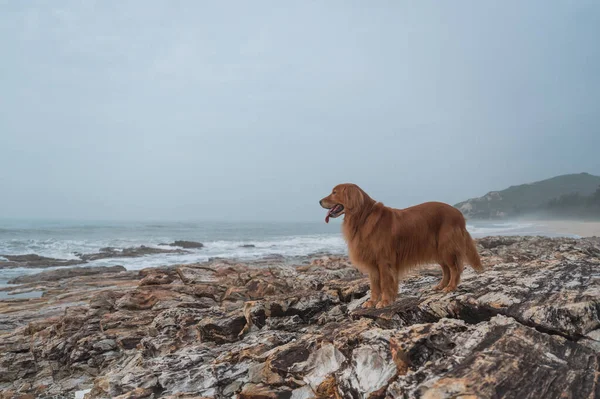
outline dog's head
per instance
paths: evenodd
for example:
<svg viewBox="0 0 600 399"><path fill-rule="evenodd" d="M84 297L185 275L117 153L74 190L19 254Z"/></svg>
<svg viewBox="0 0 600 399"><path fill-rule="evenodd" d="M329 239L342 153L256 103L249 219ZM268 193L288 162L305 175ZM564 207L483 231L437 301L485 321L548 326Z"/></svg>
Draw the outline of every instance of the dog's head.
<svg viewBox="0 0 600 399"><path fill-rule="evenodd" d="M332 218L336 218L344 214L350 214L359 210L364 204L368 197L364 191L354 184L341 184L334 187L330 195L320 200L319 203L323 208L328 209L325 221L328 223L330 217Z"/></svg>

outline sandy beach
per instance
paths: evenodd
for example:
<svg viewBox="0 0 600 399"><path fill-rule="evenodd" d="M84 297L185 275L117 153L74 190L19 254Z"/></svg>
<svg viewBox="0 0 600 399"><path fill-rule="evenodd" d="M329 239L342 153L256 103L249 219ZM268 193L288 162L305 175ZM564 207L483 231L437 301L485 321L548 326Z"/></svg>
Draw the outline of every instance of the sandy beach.
<svg viewBox="0 0 600 399"><path fill-rule="evenodd" d="M551 220L549 221L537 221L534 223L542 229L549 232L561 234L576 235L582 237L587 237L600 236L600 221L588 221L566 220Z"/></svg>

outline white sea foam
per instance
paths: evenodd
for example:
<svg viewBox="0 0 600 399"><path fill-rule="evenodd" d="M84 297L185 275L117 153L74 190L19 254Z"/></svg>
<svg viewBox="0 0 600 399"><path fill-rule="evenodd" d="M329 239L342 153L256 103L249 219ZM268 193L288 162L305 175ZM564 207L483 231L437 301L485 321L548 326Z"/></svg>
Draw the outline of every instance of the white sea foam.
<svg viewBox="0 0 600 399"><path fill-rule="evenodd" d="M279 240L259 241L223 241L205 242L203 248L190 250L188 254L160 254L136 258L119 258L103 259L92 262L88 265L123 265L127 268L132 270L155 266L201 262L207 261L211 258L218 258L248 260L260 259L272 255L280 255L286 257L293 257L306 256L321 252L325 252L337 254L342 254L346 252L346 246L341 236L325 235L313 235L315 236L283 237ZM253 245L253 247L241 247L244 245ZM171 247L155 246L161 248L173 248Z"/></svg>
<svg viewBox="0 0 600 399"><path fill-rule="evenodd" d="M347 250L341 235L307 235L305 236L293 236L267 240L228 241L224 240L209 242L204 242L204 247L200 249L191 249L185 254L161 254L132 258L119 258L101 259L85 264L89 266L122 265L129 269L137 269L155 266L188 263L203 262L215 257L232 259L249 260L262 258L271 255L280 255L286 257L306 256L317 252L343 253ZM142 245L165 249L173 249L173 247L135 240L113 240L87 241L46 239L48 240L12 240L0 242L0 253L11 255L34 253L40 255L60 259L77 259L76 253L95 253L104 247L126 248ZM23 269L8 269L14 272L2 271L3 277L9 274L23 274ZM244 245L252 245L252 247L241 247ZM169 242L171 240L153 240Z"/></svg>

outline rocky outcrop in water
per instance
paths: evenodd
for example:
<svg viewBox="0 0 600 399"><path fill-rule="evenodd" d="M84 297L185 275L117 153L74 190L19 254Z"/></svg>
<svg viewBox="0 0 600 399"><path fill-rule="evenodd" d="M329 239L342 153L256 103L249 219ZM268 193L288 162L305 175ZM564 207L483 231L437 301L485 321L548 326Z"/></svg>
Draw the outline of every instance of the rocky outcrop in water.
<svg viewBox="0 0 600 399"><path fill-rule="evenodd" d="M177 247L188 249L196 249L203 248L204 246L205 245L199 242L182 240L179 240L169 244L167 245Z"/></svg>
<svg viewBox="0 0 600 399"><path fill-rule="evenodd" d="M125 258L140 257L148 255L162 254L166 254L170 253L175 254L180 254L187 253L186 251L177 249L173 250L143 246L120 249L109 247L100 249L102 250L98 253L92 254L77 254L83 262L87 262L101 259L114 258Z"/></svg>
<svg viewBox="0 0 600 399"><path fill-rule="evenodd" d="M600 240L494 237L477 241L487 270L478 276L467 269L457 292L446 294L431 290L442 274L437 267L427 268L404 279L397 302L385 309L361 309L361 305L368 297L368 280L349 265L344 257L323 257L301 266L289 266L275 260L261 266L223 262L89 276L79 276L46 283L43 298L0 302L0 354L0 389L9 397L67 394L86 389L88 398L325 398L495 398L590 398L599 396L600 350Z"/></svg>
<svg viewBox="0 0 600 399"><path fill-rule="evenodd" d="M23 255L0 255L0 257L7 259L6 261L0 260L0 269L7 268L39 268L60 267L85 264L86 263L97 260L115 258L130 258L161 254L184 254L189 252L182 249L168 249L143 246L126 248L122 249L110 247L103 248L97 253L88 254L74 253L79 259L58 259L45 257L33 254Z"/></svg>
<svg viewBox="0 0 600 399"><path fill-rule="evenodd" d="M0 260L0 269L5 268L20 268L18 267L29 268L50 267L69 266L83 263L79 260L68 260L45 257L34 254L27 254L25 255L0 255L1 257L6 259L6 261Z"/></svg>

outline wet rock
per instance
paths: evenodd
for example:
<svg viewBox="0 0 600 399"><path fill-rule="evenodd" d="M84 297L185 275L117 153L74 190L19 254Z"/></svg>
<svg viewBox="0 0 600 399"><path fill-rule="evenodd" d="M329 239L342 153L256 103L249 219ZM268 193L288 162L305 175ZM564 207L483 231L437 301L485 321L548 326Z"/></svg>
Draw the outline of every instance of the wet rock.
<svg viewBox="0 0 600 399"><path fill-rule="evenodd" d="M267 385L280 385L284 383L283 377L277 373L271 370L268 364L266 362L262 363L254 364L249 367L248 374L248 382L256 384L263 383Z"/></svg>
<svg viewBox="0 0 600 399"><path fill-rule="evenodd" d="M179 240L172 243L166 245L177 247L188 249L194 249L201 248L205 247L203 243L192 241Z"/></svg>
<svg viewBox="0 0 600 399"><path fill-rule="evenodd" d="M115 350L117 347L117 343L115 340L111 339L105 339L94 343L92 346L92 348L101 352L106 352L111 350Z"/></svg>
<svg viewBox="0 0 600 399"><path fill-rule="evenodd" d="M90 306L91 308L100 309L108 311L115 309L116 301L125 294L117 292L111 291L104 291L99 293L98 293L89 300Z"/></svg>
<svg viewBox="0 0 600 399"><path fill-rule="evenodd" d="M8 261L0 261L0 269L5 268L37 268L54 267L75 265L85 263L78 259L72 260L68 260L45 257L34 254L27 254L25 255L0 255Z"/></svg>
<svg viewBox="0 0 600 399"><path fill-rule="evenodd" d="M536 257L528 267L518 263L500 263L476 279L466 279L457 292L449 295L432 294L420 300L418 307L426 313L439 317L451 317L460 318L472 323L488 320L493 316L499 314L513 317L522 323L544 331L577 339L600 327L597 309L600 291L596 288L600 282L597 259L583 259L576 261L563 261L557 259L540 264ZM418 291L411 290L415 295Z"/></svg>
<svg viewBox="0 0 600 399"><path fill-rule="evenodd" d="M153 389L145 388L137 388L125 394L123 394L115 397L114 399L138 399L153 398L154 396L154 391Z"/></svg>
<svg viewBox="0 0 600 399"><path fill-rule="evenodd" d="M1 392L0 393L0 399L35 399L35 395L31 394L20 393L13 390L9 390Z"/></svg>
<svg viewBox="0 0 600 399"><path fill-rule="evenodd" d="M150 309L158 302L158 298L150 292L144 291L140 291L136 290L126 294L120 298L115 302L115 307L118 309L137 310L141 310Z"/></svg>
<svg viewBox="0 0 600 399"><path fill-rule="evenodd" d="M440 319L433 314L424 310L419 307L420 298L410 297L404 297L399 299L394 303L386 308L378 309L373 308L356 310L352 314L354 318L360 318L365 317L373 319L380 327L390 329L399 328L418 323L438 321L436 320Z"/></svg>
<svg viewBox="0 0 600 399"><path fill-rule="evenodd" d="M273 317L266 319L266 328L274 330L278 330L291 331L298 329L298 326L304 323L302 319L298 315L294 315L289 317Z"/></svg>
<svg viewBox="0 0 600 399"><path fill-rule="evenodd" d="M219 279L216 271L208 267L177 267L177 272L182 281L187 284L209 284L218 283Z"/></svg>
<svg viewBox="0 0 600 399"><path fill-rule="evenodd" d="M595 397L600 391L600 387L591 377L598 368L598 355L591 350L560 337L545 334L524 326L513 319L500 316L474 326L463 324L459 321L445 319L433 325L417 325L390 335L409 360L408 370L391 382L387 392L393 395L401 392L414 396L431 398L435 397L446 398L475 394L479 397L533 398L542 397Z"/></svg>
<svg viewBox="0 0 600 399"><path fill-rule="evenodd" d="M140 257L148 255L163 254L183 254L189 252L179 249L174 250L150 247L142 245L138 247L133 247L121 249L113 248L103 248L99 253L91 254L79 254L80 257L83 262L88 262L102 259L113 258L129 258Z"/></svg>
<svg viewBox="0 0 600 399"><path fill-rule="evenodd" d="M5 353L0 364L0 382L7 383L24 379L34 376L38 370L34 356L29 351L25 352L11 352L13 351Z"/></svg>
<svg viewBox="0 0 600 399"><path fill-rule="evenodd" d="M310 267L315 268L322 268L336 270L336 269L351 268L352 265L347 257L326 255L319 258L313 259L310 263Z"/></svg>
<svg viewBox="0 0 600 399"><path fill-rule="evenodd" d="M343 354L331 343L324 343L319 349L311 353L310 357L306 360L304 380L310 387L315 392L319 391L322 387L323 383L343 366L347 360Z"/></svg>
<svg viewBox="0 0 600 399"><path fill-rule="evenodd" d="M239 248L254 248L257 246L253 244L244 244L239 246L241 247Z"/></svg>
<svg viewBox="0 0 600 399"><path fill-rule="evenodd" d="M281 373L290 373L297 369L303 363L309 358L314 344L308 341L301 341L299 342L293 342L281 347L267 359L267 361L271 370Z"/></svg>
<svg viewBox="0 0 600 399"><path fill-rule="evenodd" d="M117 342L120 348L126 350L133 349L137 348L139 344L140 344L144 337L141 331L138 330L121 336L117 338Z"/></svg>
<svg viewBox="0 0 600 399"><path fill-rule="evenodd" d="M333 280L328 283L329 288L337 291L341 301L345 302L349 302L356 299L362 298L366 296L370 288L369 282L367 278L350 277L343 280Z"/></svg>
<svg viewBox="0 0 600 399"><path fill-rule="evenodd" d="M338 379L339 389L343 394L344 397L351 397L350 393L358 394L363 397L369 397L376 392L380 392L387 387L390 382L397 374L397 367L392 358L386 333L374 330L366 337L367 343L362 344L352 351L351 366L346 368L340 372Z"/></svg>
<svg viewBox="0 0 600 399"><path fill-rule="evenodd" d="M265 386L261 384L247 384L240 393L238 397L240 399L290 399L292 396L291 389L286 387L276 387L276 388Z"/></svg>
<svg viewBox="0 0 600 399"><path fill-rule="evenodd" d="M243 314L239 311L235 311L227 314L214 311L212 315L203 319L198 326L202 340L205 341L212 341L219 344L236 341L240 339L240 336L246 324L246 320Z"/></svg>
<svg viewBox="0 0 600 399"><path fill-rule="evenodd" d="M177 278L173 275L160 273L152 273L154 274L149 274L141 280L139 284L140 286L155 285L164 285L172 283Z"/></svg>
<svg viewBox="0 0 600 399"><path fill-rule="evenodd" d="M171 395L164 396L164 399L214 399L204 396L198 396L197 394L189 392L180 392L175 394Z"/></svg>
<svg viewBox="0 0 600 399"><path fill-rule="evenodd" d="M29 275L19 276L7 282L10 284L22 284L47 281L54 281L81 276L88 276L111 273L119 273L127 270L122 266L98 266L96 267L84 267L68 268L52 270Z"/></svg>
<svg viewBox="0 0 600 399"><path fill-rule="evenodd" d="M150 353L165 352L165 349L170 350L178 348L187 342L198 341L200 337L196 326L206 315L207 311L202 309L185 307L178 307L164 310L155 317L151 325L152 329L156 331L157 335L145 343L146 347L152 351Z"/></svg>
<svg viewBox="0 0 600 399"><path fill-rule="evenodd" d="M257 301L251 302L245 307L244 312L249 324L261 327L265 324L267 318L278 317L287 317L298 316L303 322L307 323L312 321L316 322L321 312L328 310L331 305L335 305L339 303L339 299L336 291L320 291L316 292L303 292L288 296L283 296L272 298L262 301Z"/></svg>
<svg viewBox="0 0 600 399"><path fill-rule="evenodd" d="M58 259L40 256L35 254L19 255L1 255L6 261L0 260L0 269L7 268L37 268L60 267L84 264L96 260L112 258L127 258L140 257L148 255L163 254L184 254L190 252L183 249L169 249L149 247L143 246L120 249L109 247L103 248L97 253L88 254L74 253L80 259Z"/></svg>

